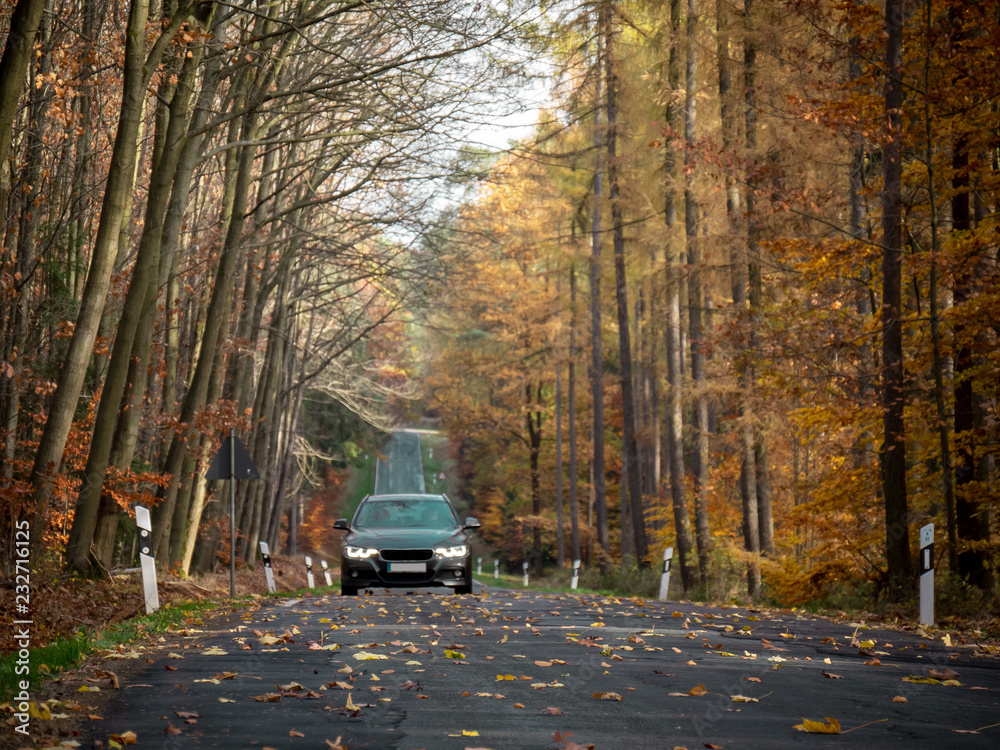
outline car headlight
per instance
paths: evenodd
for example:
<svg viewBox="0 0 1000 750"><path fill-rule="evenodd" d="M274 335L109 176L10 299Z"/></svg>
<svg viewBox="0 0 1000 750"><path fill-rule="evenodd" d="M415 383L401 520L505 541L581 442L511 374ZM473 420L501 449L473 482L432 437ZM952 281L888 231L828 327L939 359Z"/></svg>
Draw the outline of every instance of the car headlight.
<svg viewBox="0 0 1000 750"><path fill-rule="evenodd" d="M366 559L378 553L378 550L374 548L366 548L360 547L349 546L345 547L345 555L350 558L361 559Z"/></svg>
<svg viewBox="0 0 1000 750"><path fill-rule="evenodd" d="M435 553L441 556L450 558L465 557L469 551L468 545L456 545L458 546L446 547L439 547L435 549Z"/></svg>

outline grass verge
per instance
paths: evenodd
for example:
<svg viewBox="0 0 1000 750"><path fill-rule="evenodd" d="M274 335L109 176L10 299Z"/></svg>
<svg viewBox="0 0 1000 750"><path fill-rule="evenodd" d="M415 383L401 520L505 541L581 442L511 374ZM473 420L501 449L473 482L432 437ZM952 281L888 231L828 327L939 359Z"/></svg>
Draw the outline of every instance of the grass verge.
<svg viewBox="0 0 1000 750"><path fill-rule="evenodd" d="M196 621L198 614L220 606L214 601L169 603L155 612L95 630L82 629L74 635L58 639L43 647L28 650L27 659L17 651L0 658L0 702L8 701L20 689L19 682L27 679L31 690L38 687L43 681L55 677L63 670L77 667L85 657L96 651L111 650L147 635L165 630L170 627Z"/></svg>

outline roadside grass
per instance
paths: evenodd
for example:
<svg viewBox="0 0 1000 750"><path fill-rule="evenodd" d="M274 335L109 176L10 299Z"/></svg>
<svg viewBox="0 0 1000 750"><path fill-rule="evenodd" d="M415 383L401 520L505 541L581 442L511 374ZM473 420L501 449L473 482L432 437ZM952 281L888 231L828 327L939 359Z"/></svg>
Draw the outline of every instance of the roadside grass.
<svg viewBox="0 0 1000 750"><path fill-rule="evenodd" d="M545 575L537 577L529 573L529 584L526 588L523 584L523 576L501 572L497 579L492 572L487 572L484 565L484 573L480 575L474 574L474 579L485 586L496 586L515 591L528 591L552 593L581 594L588 594L604 596L654 598L659 591L649 591L647 585L638 590L630 586L626 587L613 585L616 581L600 575L600 571L584 571L580 578L578 588L572 590L571 583L572 574L570 570L547 570ZM659 573L656 577L658 587Z"/></svg>
<svg viewBox="0 0 1000 750"><path fill-rule="evenodd" d="M113 624L99 629L81 629L74 635L58 639L45 646L30 650L26 664L17 651L0 658L0 701L9 701L18 689L20 681L27 679L31 689L38 687L44 680L54 678L63 670L77 667L90 653L112 650L146 636L183 624L200 622L200 614L219 607L221 602L209 600L168 603L156 612ZM29 669L26 674L21 673L26 665Z"/></svg>

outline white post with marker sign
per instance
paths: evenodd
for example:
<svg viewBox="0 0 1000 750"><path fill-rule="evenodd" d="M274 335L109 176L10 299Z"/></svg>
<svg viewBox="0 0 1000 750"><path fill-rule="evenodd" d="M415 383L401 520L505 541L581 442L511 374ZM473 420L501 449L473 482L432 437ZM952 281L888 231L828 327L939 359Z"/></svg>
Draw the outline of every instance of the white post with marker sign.
<svg viewBox="0 0 1000 750"><path fill-rule="evenodd" d="M332 586L332 581L326 560L321 560L321 566L323 570L325 581L327 586Z"/></svg>
<svg viewBox="0 0 1000 750"><path fill-rule="evenodd" d="M142 506L136 506L135 514L139 540L140 562L144 594L145 609L147 614L154 612L159 608L159 604L155 564L152 547L151 526L151 517L148 509Z"/></svg>
<svg viewBox="0 0 1000 750"><path fill-rule="evenodd" d="M928 524L920 529L920 573L919 582L920 612L919 621L921 625L929 626L934 624L934 524Z"/></svg>
<svg viewBox="0 0 1000 750"><path fill-rule="evenodd" d="M575 559L573 562L573 566L571 582L571 589L575 590L578 586L580 572L581 566L581 560Z"/></svg>
<svg viewBox="0 0 1000 750"><path fill-rule="evenodd" d="M259 545L263 563L268 591L270 594L276 591L268 544L264 541L260 541Z"/></svg>
<svg viewBox="0 0 1000 750"><path fill-rule="evenodd" d="M477 574L480 575L482 574L482 558L481 556L477 558Z"/></svg>
<svg viewBox="0 0 1000 750"><path fill-rule="evenodd" d="M529 585L529 576L528 572L529 562L525 561L522 566L523 570L523 586L526 587Z"/></svg>
<svg viewBox="0 0 1000 750"><path fill-rule="evenodd" d="M312 564L311 556L305 556L305 561L307 568L307 583L309 588L311 589L315 587Z"/></svg>
<svg viewBox="0 0 1000 750"><path fill-rule="evenodd" d="M500 564L498 559L494 559L494 577L495 579L499 578L499 570Z"/></svg>
<svg viewBox="0 0 1000 750"><path fill-rule="evenodd" d="M663 561L664 559L658 598L661 601L665 601L667 598L669 586L670 573L673 554L673 548L669 547L664 550Z"/></svg>

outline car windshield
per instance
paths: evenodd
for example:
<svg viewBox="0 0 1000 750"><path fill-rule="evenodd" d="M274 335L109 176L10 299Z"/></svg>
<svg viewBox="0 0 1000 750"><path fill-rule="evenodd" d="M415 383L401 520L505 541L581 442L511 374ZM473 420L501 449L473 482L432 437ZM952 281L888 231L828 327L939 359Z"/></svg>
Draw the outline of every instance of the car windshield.
<svg viewBox="0 0 1000 750"><path fill-rule="evenodd" d="M368 500L361 505L354 520L354 527L384 529L419 528L448 529L456 528L459 524L446 500L422 498L395 498L391 499Z"/></svg>

